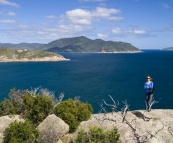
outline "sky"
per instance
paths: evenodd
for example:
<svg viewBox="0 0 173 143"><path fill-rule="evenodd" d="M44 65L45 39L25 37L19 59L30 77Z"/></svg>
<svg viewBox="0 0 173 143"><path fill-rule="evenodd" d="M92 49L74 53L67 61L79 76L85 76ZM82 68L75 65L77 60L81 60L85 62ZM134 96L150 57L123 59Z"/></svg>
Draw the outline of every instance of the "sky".
<svg viewBox="0 0 173 143"><path fill-rule="evenodd" d="M168 47L173 47L173 0L0 0L0 43L20 43L24 42L31 43L42 43L46 44L55 40L62 38L85 36L91 39L102 39L106 41L120 41L130 43L140 49L160 49Z"/></svg>

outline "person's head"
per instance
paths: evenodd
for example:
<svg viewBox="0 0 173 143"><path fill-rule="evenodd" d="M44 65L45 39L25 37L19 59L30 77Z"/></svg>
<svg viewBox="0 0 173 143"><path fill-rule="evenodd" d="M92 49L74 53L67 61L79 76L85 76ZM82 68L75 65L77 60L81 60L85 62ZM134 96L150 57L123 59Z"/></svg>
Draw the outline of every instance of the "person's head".
<svg viewBox="0 0 173 143"><path fill-rule="evenodd" d="M150 75L147 75L146 77L147 81L152 81L152 79Z"/></svg>

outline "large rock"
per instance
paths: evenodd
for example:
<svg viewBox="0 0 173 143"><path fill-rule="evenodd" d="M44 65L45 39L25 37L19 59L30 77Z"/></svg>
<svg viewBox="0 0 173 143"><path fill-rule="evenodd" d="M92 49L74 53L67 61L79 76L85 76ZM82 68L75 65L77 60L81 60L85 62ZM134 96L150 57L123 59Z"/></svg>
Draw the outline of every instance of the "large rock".
<svg viewBox="0 0 173 143"><path fill-rule="evenodd" d="M78 130L79 131L81 128L88 132L89 127L92 126L99 126L103 127L107 129L111 129L116 126L117 127L120 134L120 139L121 139L123 143L137 143L141 141L146 141L146 143L173 143L173 110L152 110L151 112L147 112L143 110L137 110L135 111L128 111L126 116L126 120L122 123L122 117L121 112L117 112L113 114L112 113L102 114L96 114L92 115L91 119L87 121L83 121L80 125L78 129L74 134L71 135L71 138L75 138L76 135Z"/></svg>
<svg viewBox="0 0 173 143"><path fill-rule="evenodd" d="M42 143L53 143L57 142L60 138L61 137L65 135L65 134L69 132L69 126L61 119L56 116L57 115L51 114L53 115L49 115L37 128L40 132L40 138Z"/></svg>
<svg viewBox="0 0 173 143"><path fill-rule="evenodd" d="M3 141L3 133L5 130L9 125L11 123L15 121L20 121L18 122L23 121L25 121L18 116L20 115L15 115L13 116L4 116L0 117L0 143L4 142Z"/></svg>

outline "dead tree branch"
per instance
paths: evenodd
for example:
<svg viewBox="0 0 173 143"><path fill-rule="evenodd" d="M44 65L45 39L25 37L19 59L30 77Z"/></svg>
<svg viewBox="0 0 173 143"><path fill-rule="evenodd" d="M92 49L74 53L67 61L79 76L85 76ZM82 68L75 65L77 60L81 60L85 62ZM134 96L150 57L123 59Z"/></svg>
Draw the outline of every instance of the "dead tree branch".
<svg viewBox="0 0 173 143"><path fill-rule="evenodd" d="M110 97L114 104L107 104L105 100L103 99L102 99L105 105L113 107L110 109L112 109L112 113L115 112L119 104L118 100L116 105L116 103L112 97L111 95L107 95Z"/></svg>
<svg viewBox="0 0 173 143"><path fill-rule="evenodd" d="M32 88L31 86L31 90L26 91L29 93L27 94L29 94L34 97L35 97L39 90L41 86L38 87L33 89Z"/></svg>
<svg viewBox="0 0 173 143"><path fill-rule="evenodd" d="M103 103L98 103L101 108L100 113L103 111L104 113L108 113L107 112L104 106L103 107Z"/></svg>
<svg viewBox="0 0 173 143"><path fill-rule="evenodd" d="M147 103L145 100L146 104L146 108L148 111L151 111L152 106L156 103L160 103L158 102L162 99L161 98L157 101L154 100L154 97L151 101L151 104L148 105L150 107L147 109Z"/></svg>
<svg viewBox="0 0 173 143"><path fill-rule="evenodd" d="M162 127L163 128L161 128L153 134L149 131L146 132L150 135L149 139L150 139L154 137L158 139L156 136L164 127L163 123L161 121Z"/></svg>
<svg viewBox="0 0 173 143"><path fill-rule="evenodd" d="M168 127L168 130L173 137L173 129L172 125Z"/></svg>
<svg viewBox="0 0 173 143"><path fill-rule="evenodd" d="M126 117L128 109L129 111L129 106L131 105L128 105L126 100L121 102L125 103L124 104L124 106L121 110L123 111L121 112L123 119L122 121L123 123Z"/></svg>
<svg viewBox="0 0 173 143"><path fill-rule="evenodd" d="M134 134L134 136L136 139L138 143L141 143L148 142L148 138L146 134L140 135L138 134L140 133L137 133L136 125L135 127L133 124L136 123L136 119L134 119L130 122L125 119L127 125L128 124L132 130Z"/></svg>

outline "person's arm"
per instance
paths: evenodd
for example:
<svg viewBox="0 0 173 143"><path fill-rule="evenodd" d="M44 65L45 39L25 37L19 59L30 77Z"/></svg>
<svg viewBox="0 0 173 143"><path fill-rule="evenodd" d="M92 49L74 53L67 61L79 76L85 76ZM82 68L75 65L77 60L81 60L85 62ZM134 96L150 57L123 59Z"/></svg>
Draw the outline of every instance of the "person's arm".
<svg viewBox="0 0 173 143"><path fill-rule="evenodd" d="M149 88L146 82L144 84L144 89L148 89Z"/></svg>
<svg viewBox="0 0 173 143"><path fill-rule="evenodd" d="M149 86L150 89L153 89L154 85L152 81L151 84Z"/></svg>

